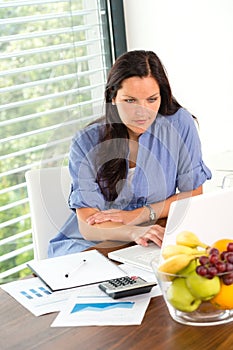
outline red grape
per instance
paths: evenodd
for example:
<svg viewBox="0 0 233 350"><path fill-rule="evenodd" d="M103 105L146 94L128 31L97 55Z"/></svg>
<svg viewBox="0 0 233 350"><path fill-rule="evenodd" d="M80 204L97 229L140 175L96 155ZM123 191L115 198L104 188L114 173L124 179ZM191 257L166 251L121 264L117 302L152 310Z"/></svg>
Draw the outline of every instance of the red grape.
<svg viewBox="0 0 233 350"><path fill-rule="evenodd" d="M228 253L228 251L223 251L220 256L221 260L226 260L226 256Z"/></svg>
<svg viewBox="0 0 233 350"><path fill-rule="evenodd" d="M226 264L226 271L229 272L233 271L233 264L226 262L225 266Z"/></svg>
<svg viewBox="0 0 233 350"><path fill-rule="evenodd" d="M218 255L214 253L212 253L209 257L209 262L212 264L214 264L219 261L219 255Z"/></svg>
<svg viewBox="0 0 233 350"><path fill-rule="evenodd" d="M209 255L210 255L214 254L219 255L219 250L216 248L211 248L209 251Z"/></svg>
<svg viewBox="0 0 233 350"><path fill-rule="evenodd" d="M211 266L206 270L208 271L207 274L209 274L213 276L216 276L218 272L217 268L215 266Z"/></svg>
<svg viewBox="0 0 233 350"><path fill-rule="evenodd" d="M224 262L220 261L218 261L215 265L219 273L222 273L226 271L226 266Z"/></svg>
<svg viewBox="0 0 233 350"><path fill-rule="evenodd" d="M233 252L229 252L226 256L226 258L227 262L232 263L233 263Z"/></svg>
<svg viewBox="0 0 233 350"><path fill-rule="evenodd" d="M233 273L228 273L230 274L227 274L223 276L222 275L222 280L225 285L229 285L233 284Z"/></svg>
<svg viewBox="0 0 233 350"><path fill-rule="evenodd" d="M209 258L206 256L200 256L199 259L199 261L201 265L205 265L209 263Z"/></svg>
<svg viewBox="0 0 233 350"><path fill-rule="evenodd" d="M207 268L202 265L200 265L196 267L196 271L198 275L199 274L201 276L206 276L207 272Z"/></svg>
<svg viewBox="0 0 233 350"><path fill-rule="evenodd" d="M213 279L214 277L214 276L208 273L207 274L205 277L209 279Z"/></svg>
<svg viewBox="0 0 233 350"><path fill-rule="evenodd" d="M233 242L229 243L228 242L227 248L228 253L229 252L233 252Z"/></svg>

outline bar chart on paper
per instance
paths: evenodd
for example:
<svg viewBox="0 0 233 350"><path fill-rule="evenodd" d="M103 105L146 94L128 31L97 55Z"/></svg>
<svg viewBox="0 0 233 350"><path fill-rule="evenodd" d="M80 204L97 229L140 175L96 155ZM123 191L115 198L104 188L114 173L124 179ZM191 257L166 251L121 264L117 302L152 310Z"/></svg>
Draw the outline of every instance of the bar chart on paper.
<svg viewBox="0 0 233 350"><path fill-rule="evenodd" d="M28 299L39 298L43 298L43 297L51 294L52 292L45 288L46 287L40 286L36 288L32 288L25 290L21 290L20 293L23 296Z"/></svg>
<svg viewBox="0 0 233 350"><path fill-rule="evenodd" d="M1 285L2 290L3 289L20 303L32 313L36 316L38 316L52 312L60 311L61 307L74 291L68 290L61 292L54 293L38 278L31 278L23 280L16 281Z"/></svg>

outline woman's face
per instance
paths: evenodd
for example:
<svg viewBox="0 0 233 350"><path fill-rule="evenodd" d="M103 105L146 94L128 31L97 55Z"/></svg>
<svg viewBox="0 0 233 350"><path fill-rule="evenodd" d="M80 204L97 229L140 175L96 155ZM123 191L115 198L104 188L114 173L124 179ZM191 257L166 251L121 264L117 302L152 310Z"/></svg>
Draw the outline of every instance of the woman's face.
<svg viewBox="0 0 233 350"><path fill-rule="evenodd" d="M116 104L121 121L127 126L130 137L137 137L148 129L155 119L157 115L160 105L161 101L160 90L159 86L156 80L152 77L133 77L126 79L122 82L122 86L117 92L116 98L112 102Z"/></svg>

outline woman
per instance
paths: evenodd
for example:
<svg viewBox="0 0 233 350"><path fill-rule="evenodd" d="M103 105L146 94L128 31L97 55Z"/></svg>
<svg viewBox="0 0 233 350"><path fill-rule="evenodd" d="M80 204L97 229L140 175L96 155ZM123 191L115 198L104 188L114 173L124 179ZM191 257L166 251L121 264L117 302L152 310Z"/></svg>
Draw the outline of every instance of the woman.
<svg viewBox="0 0 233 350"><path fill-rule="evenodd" d="M161 247L164 233L164 228L156 224L156 220L167 217L170 204L177 199L198 195L202 193L202 185L206 180L211 178L211 173L202 160L201 147L194 117L178 103L172 94L169 82L161 62L154 52L149 51L135 50L124 54L116 60L109 74L105 91L106 112L105 117L93 123L77 133L72 142L70 153L69 167L72 180L72 185L69 201L69 207L73 210L73 214L55 238L50 242L49 251L49 256L61 255L81 251L97 242L106 240L133 241L146 247L150 240Z"/></svg>

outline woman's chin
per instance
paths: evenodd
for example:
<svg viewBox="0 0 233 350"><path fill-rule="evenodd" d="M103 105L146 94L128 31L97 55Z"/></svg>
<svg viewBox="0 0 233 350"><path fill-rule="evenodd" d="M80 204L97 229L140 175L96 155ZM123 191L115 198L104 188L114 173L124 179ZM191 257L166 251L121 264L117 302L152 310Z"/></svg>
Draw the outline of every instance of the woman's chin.
<svg viewBox="0 0 233 350"><path fill-rule="evenodd" d="M146 126L139 126L138 124L138 126L127 124L127 127L129 131L129 134L132 133L138 136L142 134L147 130Z"/></svg>

